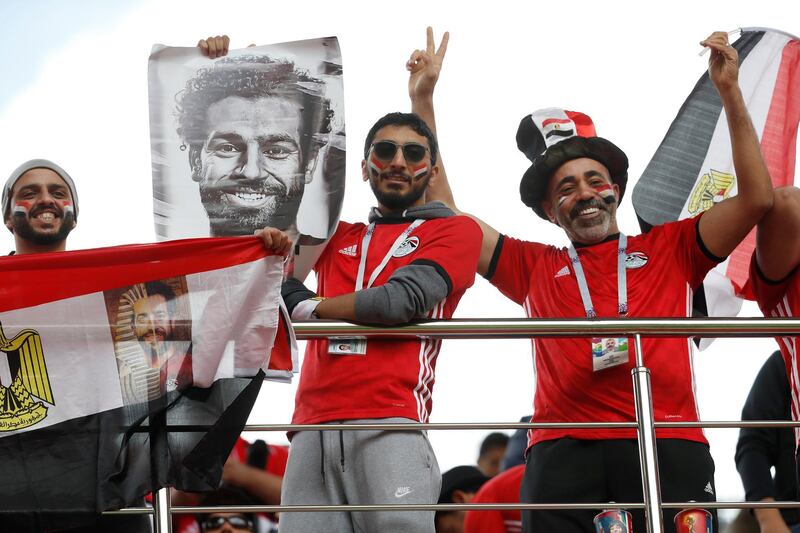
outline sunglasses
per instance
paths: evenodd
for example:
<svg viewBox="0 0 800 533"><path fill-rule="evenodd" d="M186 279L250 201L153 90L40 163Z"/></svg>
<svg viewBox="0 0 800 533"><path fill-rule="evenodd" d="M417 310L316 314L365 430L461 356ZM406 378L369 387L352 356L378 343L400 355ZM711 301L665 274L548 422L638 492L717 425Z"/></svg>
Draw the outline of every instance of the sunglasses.
<svg viewBox="0 0 800 533"><path fill-rule="evenodd" d="M206 530L220 529L226 521L232 527L238 529L245 529L252 530L253 525L251 521L245 517L241 516L212 516L203 520L203 529Z"/></svg>
<svg viewBox="0 0 800 533"><path fill-rule="evenodd" d="M426 146L414 142L403 144L402 145L388 140L384 140L373 143L371 147L372 153L379 159L383 161L391 161L395 156L397 149L401 148L406 162L414 164L422 161L429 150Z"/></svg>

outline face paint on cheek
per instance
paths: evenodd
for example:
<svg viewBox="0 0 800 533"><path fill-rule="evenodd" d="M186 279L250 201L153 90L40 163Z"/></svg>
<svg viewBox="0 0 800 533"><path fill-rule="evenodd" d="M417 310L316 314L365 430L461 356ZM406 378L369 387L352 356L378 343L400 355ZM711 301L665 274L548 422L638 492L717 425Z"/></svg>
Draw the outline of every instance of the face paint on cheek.
<svg viewBox="0 0 800 533"><path fill-rule="evenodd" d="M559 197L556 203L556 207L559 208L560 208L562 204L566 201L567 197L566 196L563 196Z"/></svg>
<svg viewBox="0 0 800 533"><path fill-rule="evenodd" d="M416 179L423 177L429 172L429 168L426 162L420 165L416 166L411 166L412 174L413 178Z"/></svg>
<svg viewBox="0 0 800 533"><path fill-rule="evenodd" d="M17 201L14 207L12 212L14 216L27 217L30 207L30 202L22 201Z"/></svg>
<svg viewBox="0 0 800 533"><path fill-rule="evenodd" d="M376 158L374 154L370 154L370 158L368 164L369 168L376 176L384 170L386 166L383 162Z"/></svg>
<svg viewBox="0 0 800 533"><path fill-rule="evenodd" d="M617 201L613 191L613 187L609 184L605 184L595 188L595 189L600 197L603 199L604 203L608 204L612 204Z"/></svg>

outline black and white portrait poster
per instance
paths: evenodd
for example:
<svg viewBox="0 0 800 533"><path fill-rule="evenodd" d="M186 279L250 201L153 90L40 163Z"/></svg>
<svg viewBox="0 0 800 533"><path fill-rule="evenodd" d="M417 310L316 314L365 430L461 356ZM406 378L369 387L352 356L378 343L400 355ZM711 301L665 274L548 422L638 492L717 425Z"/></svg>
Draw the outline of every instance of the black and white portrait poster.
<svg viewBox="0 0 800 533"><path fill-rule="evenodd" d="M341 55L337 38L331 37L232 50L224 57L212 60L202 55L198 48L154 46L149 59L149 94L155 227L159 240L211 236L252 235L255 230L271 225L287 232L300 247L301 278L310 267L308 256L334 232L340 214L345 182L345 130Z"/></svg>

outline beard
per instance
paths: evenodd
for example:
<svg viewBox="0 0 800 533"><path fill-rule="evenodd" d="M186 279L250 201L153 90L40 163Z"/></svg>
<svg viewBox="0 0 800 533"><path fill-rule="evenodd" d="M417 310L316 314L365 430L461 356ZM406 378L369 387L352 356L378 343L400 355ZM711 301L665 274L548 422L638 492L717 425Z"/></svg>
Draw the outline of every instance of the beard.
<svg viewBox="0 0 800 533"><path fill-rule="evenodd" d="M74 225L74 213L70 211L64 212L63 210L59 213L61 224L56 233L45 233L35 229L30 223L30 214L16 213L12 215L11 220L13 232L24 240L32 243L36 245L42 245L46 246L64 241L72 230Z"/></svg>
<svg viewBox="0 0 800 533"><path fill-rule="evenodd" d="M408 191L404 193L392 190L381 190L378 184L380 177L376 176L372 177L369 181L374 194L379 203L392 211L402 211L414 205L424 194L427 188L430 177L430 172L423 177L419 178L415 181L411 178L411 187Z"/></svg>
<svg viewBox="0 0 800 533"><path fill-rule="evenodd" d="M291 186L287 189L279 182L273 178L268 180L231 180L226 178L219 184L212 186L205 185L201 182L199 190L202 203L208 216L212 236L252 235L256 230L269 226L282 230L287 230L295 225L297 213L304 189L304 181L301 179L291 180ZM257 207L249 207L245 205L234 205L229 197L238 191L244 191L244 194L262 194L264 198Z"/></svg>
<svg viewBox="0 0 800 533"><path fill-rule="evenodd" d="M168 332L163 328L157 327L144 335L137 333L137 339L148 360L148 363L152 366L160 364L169 348L169 341L167 340ZM148 334L151 338L147 338Z"/></svg>
<svg viewBox="0 0 800 533"><path fill-rule="evenodd" d="M616 205L615 203L608 203L593 199L593 200L578 202L569 213L568 215L557 217L557 221L560 226L566 230L571 240L579 243L588 244L593 244L601 241L606 238L611 227ZM597 208L599 215L587 220L579 218L579 212L584 209L593 207Z"/></svg>

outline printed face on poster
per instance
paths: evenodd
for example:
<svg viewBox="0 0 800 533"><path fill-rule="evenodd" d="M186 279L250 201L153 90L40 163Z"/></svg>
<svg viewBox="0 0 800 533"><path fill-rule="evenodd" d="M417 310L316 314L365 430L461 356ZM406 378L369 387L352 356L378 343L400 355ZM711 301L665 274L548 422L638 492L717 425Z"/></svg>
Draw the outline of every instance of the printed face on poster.
<svg viewBox="0 0 800 533"><path fill-rule="evenodd" d="M186 279L182 276L105 291L106 306L120 376L124 404L140 403L191 384L191 318Z"/></svg>
<svg viewBox="0 0 800 533"><path fill-rule="evenodd" d="M254 231L268 225L286 231L299 245L318 245L330 237L337 224L344 192L345 164L345 134L341 56L337 39L332 37L232 50L227 56L213 60L203 56L197 48L154 47L149 60L149 85L154 208L157 235L160 240L208 236L252 235Z"/></svg>

